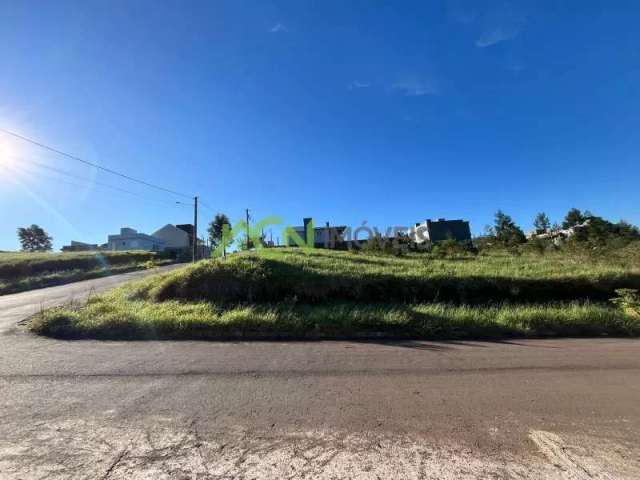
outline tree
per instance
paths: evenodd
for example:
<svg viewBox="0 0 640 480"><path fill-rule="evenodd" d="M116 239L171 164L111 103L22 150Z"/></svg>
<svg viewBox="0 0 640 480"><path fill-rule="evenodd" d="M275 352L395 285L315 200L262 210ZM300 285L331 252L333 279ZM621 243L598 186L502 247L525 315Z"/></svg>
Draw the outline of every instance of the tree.
<svg viewBox="0 0 640 480"><path fill-rule="evenodd" d="M599 247L608 244L623 246L632 241L640 238L640 231L634 226L626 222L621 221L615 224L599 216L591 215L588 218L589 224L583 228L577 229L573 238L577 241L587 241L591 247Z"/></svg>
<svg viewBox="0 0 640 480"><path fill-rule="evenodd" d="M620 236L631 240L635 240L640 239L640 229L637 227L621 219L617 224L614 224L614 228L616 229L616 233Z"/></svg>
<svg viewBox="0 0 640 480"><path fill-rule="evenodd" d="M539 212L536 216L533 223L535 229L539 231L549 231L551 228L551 223L548 216L543 212Z"/></svg>
<svg viewBox="0 0 640 480"><path fill-rule="evenodd" d="M29 227L20 227L17 231L18 237L23 251L33 252L40 251L52 251L52 238L40 226L33 224Z"/></svg>
<svg viewBox="0 0 640 480"><path fill-rule="evenodd" d="M587 215L583 214L580 210L576 208L572 208L566 215L562 225L563 229L567 229L583 223L586 219Z"/></svg>
<svg viewBox="0 0 640 480"><path fill-rule="evenodd" d="M495 215L494 227L496 238L498 241L506 246L513 246L525 242L526 238L522 230L515 223L510 216L499 210Z"/></svg>
<svg viewBox="0 0 640 480"><path fill-rule="evenodd" d="M223 239L225 225L230 229L231 227L229 218L225 214L221 213L217 213L214 218L210 223L208 227L208 235L211 246L214 249L219 246ZM226 253L226 245L223 245L223 255L227 254Z"/></svg>
<svg viewBox="0 0 640 480"><path fill-rule="evenodd" d="M495 237L496 233L494 227L491 225L485 225L483 231L483 235L481 236L488 237Z"/></svg>

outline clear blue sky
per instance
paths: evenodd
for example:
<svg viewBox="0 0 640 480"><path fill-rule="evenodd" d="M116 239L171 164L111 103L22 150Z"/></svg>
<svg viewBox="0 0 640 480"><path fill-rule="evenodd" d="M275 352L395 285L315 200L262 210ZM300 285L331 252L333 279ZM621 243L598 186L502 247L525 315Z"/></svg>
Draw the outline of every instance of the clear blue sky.
<svg viewBox="0 0 640 480"><path fill-rule="evenodd" d="M633 1L466 2L226 1L108 1L46 2L0 1L0 126L34 138L97 163L190 194L199 194L209 206L238 220L248 206L257 218L277 214L296 226L304 215L336 224L408 225L428 217L466 218L478 234L500 207L528 230L536 211L545 211L556 221L571 207L586 208L611 219L640 223L640 134L640 3ZM124 225L149 233L164 224L190 222L190 208L173 204L177 199L28 146L0 134L0 162L22 173L9 175L0 169L0 249L18 249L15 228L37 222L53 235L55 248L73 239L100 243ZM62 176L34 165L33 161L139 193L132 195Z"/></svg>

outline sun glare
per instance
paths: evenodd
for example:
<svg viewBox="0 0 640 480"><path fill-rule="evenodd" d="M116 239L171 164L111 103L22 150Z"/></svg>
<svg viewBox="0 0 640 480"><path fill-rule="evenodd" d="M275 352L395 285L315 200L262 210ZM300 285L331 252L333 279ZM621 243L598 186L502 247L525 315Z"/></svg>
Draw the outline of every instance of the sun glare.
<svg viewBox="0 0 640 480"><path fill-rule="evenodd" d="M10 141L6 139L0 138L0 167L4 167L9 168L13 167L17 165L17 147Z"/></svg>

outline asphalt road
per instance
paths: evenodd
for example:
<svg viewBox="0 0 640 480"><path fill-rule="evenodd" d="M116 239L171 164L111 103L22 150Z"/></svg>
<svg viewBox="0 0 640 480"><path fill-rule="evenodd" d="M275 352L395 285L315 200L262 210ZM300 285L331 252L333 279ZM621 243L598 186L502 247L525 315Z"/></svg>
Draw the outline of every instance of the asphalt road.
<svg viewBox="0 0 640 480"><path fill-rule="evenodd" d="M35 337L16 325L21 315L38 309L40 300L58 302L58 293L33 298L37 305L0 297L0 479L63 478L119 479L318 478L531 478L585 479L640 478L640 341L619 339L524 340L505 342L131 342L61 341Z"/></svg>
<svg viewBox="0 0 640 480"><path fill-rule="evenodd" d="M61 305L66 303L85 300L89 295L102 292L132 280L139 279L151 275L175 269L184 266L183 264L174 264L147 270L142 270L72 283L64 285L33 290L10 295L0 296L0 332L13 329L17 323L33 315L42 309Z"/></svg>

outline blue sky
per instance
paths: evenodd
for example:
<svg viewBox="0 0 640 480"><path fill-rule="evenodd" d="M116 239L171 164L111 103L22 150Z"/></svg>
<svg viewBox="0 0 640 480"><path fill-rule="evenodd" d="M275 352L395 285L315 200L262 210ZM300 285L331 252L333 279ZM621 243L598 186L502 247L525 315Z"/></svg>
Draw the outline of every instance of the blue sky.
<svg viewBox="0 0 640 480"><path fill-rule="evenodd" d="M277 214L296 226L304 215L335 224L408 225L426 218L465 218L479 234L500 207L528 230L537 211L545 211L558 222L570 207L586 208L611 219L640 223L639 199L640 99L640 4L636 2L521 2L441 1L423 2L267 1L147 2L143 1L19 2L2 0L0 10L0 125L91 161L182 192L200 195L209 208L202 209L203 222L219 210L238 220L248 206L257 218ZM51 233L56 248L73 239L100 243L124 225L149 233L164 224L190 222L192 210L174 202L182 199L134 184L0 135L0 249L17 249L16 227L37 223ZM73 179L40 167L44 164L83 178ZM126 189L134 195L110 189L89 180Z"/></svg>

